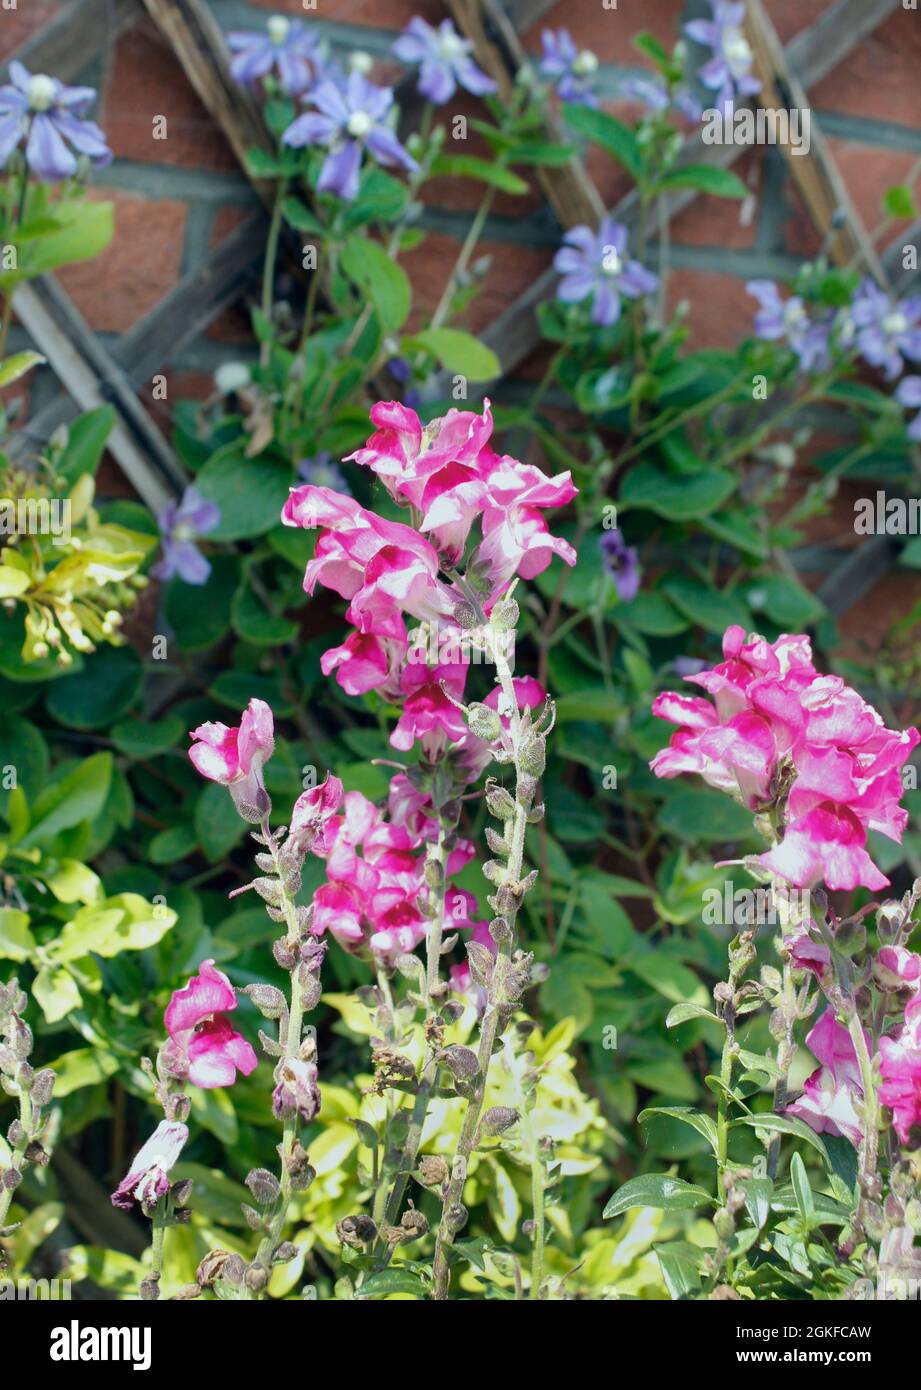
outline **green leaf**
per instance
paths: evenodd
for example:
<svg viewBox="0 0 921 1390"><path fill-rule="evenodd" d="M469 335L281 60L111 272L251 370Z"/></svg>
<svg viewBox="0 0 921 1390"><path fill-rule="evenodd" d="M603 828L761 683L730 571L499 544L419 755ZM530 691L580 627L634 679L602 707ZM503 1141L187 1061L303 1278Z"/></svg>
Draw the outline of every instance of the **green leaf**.
<svg viewBox="0 0 921 1390"><path fill-rule="evenodd" d="M639 178L642 167L641 153L634 133L626 124L602 110L583 105L564 103L562 109L564 119L571 129L604 149L625 166L635 179Z"/></svg>
<svg viewBox="0 0 921 1390"><path fill-rule="evenodd" d="M722 793L706 788L688 788L679 790L670 795L659 814L660 827L683 839L693 842L700 840L722 842L742 839L752 834L752 813Z"/></svg>
<svg viewBox="0 0 921 1390"><path fill-rule="evenodd" d="M211 557L211 571L204 585L191 588L177 576L170 581L165 598L165 616L182 650L193 652L206 649L221 640L230 629L233 600L240 583L239 561L235 555L219 555Z"/></svg>
<svg viewBox="0 0 921 1390"><path fill-rule="evenodd" d="M678 1120L690 1126L703 1136L716 1153L718 1141L716 1126L710 1117L689 1107L677 1106L669 1107L649 1107L641 1112L638 1117L638 1122L642 1123L648 1116L655 1115L667 1116Z"/></svg>
<svg viewBox="0 0 921 1390"><path fill-rule="evenodd" d="M704 1018L716 1023L721 1024L720 1020L716 1014L702 1005L689 1002L682 1002L677 1004L668 1012L665 1022L667 1028L672 1028L680 1025L692 1019Z"/></svg>
<svg viewBox="0 0 921 1390"><path fill-rule="evenodd" d="M341 264L343 271L362 291L372 303L385 332L392 333L399 331L409 314L412 295L410 283L405 271L378 242L359 235L353 235L346 243L342 253Z"/></svg>
<svg viewBox="0 0 921 1390"><path fill-rule="evenodd" d="M790 1175L800 1213L807 1224L811 1226L815 1218L815 1208L813 1196L801 1155L797 1152L792 1155L790 1167Z"/></svg>
<svg viewBox="0 0 921 1390"><path fill-rule="evenodd" d="M57 867L53 873L47 875L46 882L48 887L58 901L68 904L77 902L88 904L99 901L103 895L101 880L88 866L74 859L64 858L57 861Z"/></svg>
<svg viewBox="0 0 921 1390"><path fill-rule="evenodd" d="M31 827L21 843L23 848L47 847L59 832L77 825L95 820L105 805L108 796L113 765L111 752L104 752L93 755L44 790L33 806Z"/></svg>
<svg viewBox="0 0 921 1390"><path fill-rule="evenodd" d="M614 622L623 621L646 635L663 637L676 635L687 630L689 621L676 610L663 593L657 591L641 591L629 605L614 615Z"/></svg>
<svg viewBox="0 0 921 1390"><path fill-rule="evenodd" d="M0 600L17 597L31 586L33 580L29 573L9 565L0 563Z"/></svg>
<svg viewBox="0 0 921 1390"><path fill-rule="evenodd" d="M886 191L883 204L885 213L888 218L899 220L914 218L918 215L912 190L904 185L895 185Z"/></svg>
<svg viewBox="0 0 921 1390"><path fill-rule="evenodd" d="M456 177L463 177L475 179L499 190L514 195L521 195L529 192L529 183L505 167L477 157L465 155L441 155L433 163L433 173Z"/></svg>
<svg viewBox="0 0 921 1390"><path fill-rule="evenodd" d="M282 616L269 612L250 585L244 583L237 592L232 607L232 619L234 628L240 637L254 645L276 647L293 639L298 631L297 623Z"/></svg>
<svg viewBox="0 0 921 1390"><path fill-rule="evenodd" d="M675 1241L657 1244L653 1251L659 1263L663 1278L673 1301L683 1299L700 1289L702 1283L700 1267L705 1251L686 1242Z"/></svg>
<svg viewBox="0 0 921 1390"><path fill-rule="evenodd" d="M669 520L686 521L700 518L718 509L736 489L738 479L730 472L716 469L704 470L690 476L676 476L646 460L629 471L623 481L618 499L618 508L636 507L653 511Z"/></svg>
<svg viewBox="0 0 921 1390"><path fill-rule="evenodd" d="M470 381L477 382L491 380L501 374L501 366L494 352L471 334L463 330L451 328L429 328L402 342L402 349L404 353L420 349L427 351L449 372L465 376Z"/></svg>
<svg viewBox="0 0 921 1390"><path fill-rule="evenodd" d="M703 627L706 631L722 636L728 626L737 624L747 629L750 625L750 615L746 603L736 594L722 592L692 575L682 574L673 574L666 577L662 586L668 597L678 610L684 614L693 625Z"/></svg>
<svg viewBox="0 0 921 1390"><path fill-rule="evenodd" d="M115 419L114 407L105 405L85 413L66 427L68 441L56 463L56 470L71 486L84 474L95 474Z"/></svg>
<svg viewBox="0 0 921 1390"><path fill-rule="evenodd" d="M107 727L134 704L140 692L142 677L141 661L133 647L127 645L116 647L105 645L86 657L82 669L53 684L46 697L47 709L58 721L68 727L85 730Z"/></svg>
<svg viewBox="0 0 921 1390"><path fill-rule="evenodd" d="M826 1166L830 1167L829 1156L819 1135L804 1122L795 1117L787 1115L778 1115L767 1113L759 1113L738 1118L732 1122L732 1127L743 1124L755 1129L785 1134L798 1137L820 1154Z"/></svg>
<svg viewBox="0 0 921 1390"><path fill-rule="evenodd" d="M703 1188L665 1174L644 1174L630 1180L618 1189L608 1202L603 1211L603 1219L611 1219L634 1207L648 1207L665 1210L694 1210L706 1205L714 1205L710 1194Z"/></svg>
<svg viewBox="0 0 921 1390"><path fill-rule="evenodd" d="M305 231L320 236L324 235L324 229L321 223L299 198L289 196L282 199L282 215L291 226L298 231Z"/></svg>
<svg viewBox="0 0 921 1390"><path fill-rule="evenodd" d="M75 981L65 968L54 969L47 967L40 970L32 984L32 993L50 1024L57 1023L73 1010L81 1005L82 999Z"/></svg>
<svg viewBox="0 0 921 1390"><path fill-rule="evenodd" d="M375 1272L365 1280L358 1291L359 1300L377 1297L386 1297L392 1294L410 1294L422 1299L427 1298L429 1290L420 1275L405 1269L396 1267Z"/></svg>
<svg viewBox="0 0 921 1390"><path fill-rule="evenodd" d="M0 363L0 390L18 380L34 367L45 363L47 359L39 353L31 350L27 350L14 354Z"/></svg>
<svg viewBox="0 0 921 1390"><path fill-rule="evenodd" d="M112 728L112 740L118 750L132 759L142 760L156 757L173 748L185 732L185 725L176 715L169 715L159 720L144 721L137 719L125 720Z"/></svg>
<svg viewBox="0 0 921 1390"><path fill-rule="evenodd" d="M0 909L0 957L18 962L24 962L32 957L37 948L37 944L29 928L29 913L14 908L4 907Z"/></svg>
<svg viewBox="0 0 921 1390"><path fill-rule="evenodd" d="M244 835L246 826L237 813L233 801L226 788L215 783L208 783L200 793L195 807L194 820L197 839L210 863L215 863L222 859Z"/></svg>
<svg viewBox="0 0 921 1390"><path fill-rule="evenodd" d="M662 44L654 35L646 30L632 37L631 42L636 49L648 56L661 71L666 72L672 63L667 51Z"/></svg>
<svg viewBox="0 0 921 1390"><path fill-rule="evenodd" d="M280 514L288 495L292 479L291 468L287 462L263 453L257 458L247 458L243 450L243 442L235 440L212 456L196 476L196 487L202 496L216 503L221 513L219 523L207 536L208 541L235 541L261 535L280 522Z"/></svg>
<svg viewBox="0 0 921 1390"><path fill-rule="evenodd" d="M39 729L29 721L16 715L6 714L0 726L0 770L11 768L15 769L16 786L22 789L30 803L35 803L48 772L49 756L47 745ZM11 788L2 786L5 777L0 780L0 812L6 812Z"/></svg>
<svg viewBox="0 0 921 1390"><path fill-rule="evenodd" d="M90 201L86 198L62 199L55 204L54 215L59 224L58 229L30 242L23 248L20 260L20 270L15 277L0 275L0 281L25 278L31 279L64 265L95 258L108 244L114 232L113 207L111 203Z"/></svg>
<svg viewBox="0 0 921 1390"><path fill-rule="evenodd" d="M746 197L748 192L744 183L730 171L713 165L703 164L691 164L673 170L665 174L658 182L657 191L661 192L673 189L689 188L707 194L729 198L742 199Z"/></svg>
<svg viewBox="0 0 921 1390"><path fill-rule="evenodd" d="M49 1065L55 1073L54 1099L59 1100L82 1088L102 1082L119 1071L119 1062L115 1056L97 1047L77 1049L64 1054Z"/></svg>
<svg viewBox="0 0 921 1390"><path fill-rule="evenodd" d="M688 1002L700 1003L708 996L705 987L695 974L673 956L660 951L652 950L629 961L629 969L646 983L669 1000L681 1004Z"/></svg>
<svg viewBox="0 0 921 1390"><path fill-rule="evenodd" d="M754 610L765 612L777 626L786 631L799 631L818 620L825 611L825 605L792 577L781 575L759 576L746 586L745 592L749 604Z"/></svg>
<svg viewBox="0 0 921 1390"><path fill-rule="evenodd" d="M126 950L143 950L157 943L176 921L176 913L163 904L153 905L136 893L126 893L80 909L49 948L49 952L57 963L71 962L91 953L110 959Z"/></svg>

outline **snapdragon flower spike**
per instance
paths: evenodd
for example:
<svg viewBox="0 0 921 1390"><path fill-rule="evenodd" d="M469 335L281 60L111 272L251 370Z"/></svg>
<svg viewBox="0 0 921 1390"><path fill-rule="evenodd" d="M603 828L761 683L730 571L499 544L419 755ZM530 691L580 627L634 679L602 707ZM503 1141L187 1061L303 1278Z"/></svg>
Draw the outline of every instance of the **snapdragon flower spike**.
<svg viewBox="0 0 921 1390"><path fill-rule="evenodd" d="M564 303L581 303L591 300L590 318L592 322L601 326L610 326L618 322L621 315L623 298L634 300L655 292L659 279L638 261L627 256L627 228L606 215L597 231L584 225L571 228L564 236L562 248L555 254L554 267L562 277L557 290L557 298Z"/></svg>
<svg viewBox="0 0 921 1390"><path fill-rule="evenodd" d="M901 1142L915 1150L921 1143L921 997L916 996L907 1005L902 1026L894 1037L883 1037L879 1042L880 1074L882 1079L878 1091L879 1100L892 1110L894 1128Z"/></svg>
<svg viewBox="0 0 921 1390"><path fill-rule="evenodd" d="M746 283L746 291L761 304L755 316L754 325L756 336L767 341L784 340L797 357L800 369L806 373L827 369L830 362L831 320L821 321L811 319L802 297L795 296L782 300L777 284L767 280L753 280Z"/></svg>
<svg viewBox="0 0 921 1390"><path fill-rule="evenodd" d="M319 39L301 22L279 15L268 18L265 31L234 31L226 37L233 57L230 64L230 73L234 80L251 89L273 70L277 72L280 86L286 94L293 96L301 95L317 77L320 69Z"/></svg>
<svg viewBox="0 0 921 1390"><path fill-rule="evenodd" d="M195 487L190 485L179 502L170 500L160 512L158 519L162 540L162 558L150 571L156 577L165 581L177 576L189 585L198 586L205 584L211 573L210 561L197 549L196 540L214 529L220 521L220 509L216 503L201 496Z"/></svg>
<svg viewBox="0 0 921 1390"><path fill-rule="evenodd" d="M375 86L354 69L342 85L330 79L319 82L306 98L318 109L300 115L283 134L282 143L296 148L313 145L325 147L329 152L323 164L317 185L318 192L330 192L347 202L355 198L359 188L362 153L365 148L377 163L388 167L399 166L412 173L419 167L402 145L387 120L393 108L392 89Z"/></svg>
<svg viewBox="0 0 921 1390"><path fill-rule="evenodd" d="M164 1119L140 1149L131 1163L128 1173L111 1196L113 1206L129 1211L135 1204L150 1209L170 1188L169 1175L189 1137L187 1125Z"/></svg>
<svg viewBox="0 0 921 1390"><path fill-rule="evenodd" d="M96 123L85 118L85 110L96 98L95 89L87 87L70 87L45 74L30 74L20 62L12 61L9 66L11 85L0 86L0 167L5 166L14 150L25 140L25 156L27 167L40 179L57 183L78 173L78 157L83 155L100 168L109 164L114 156L106 143L104 133Z"/></svg>
<svg viewBox="0 0 921 1390"><path fill-rule="evenodd" d="M815 1132L846 1137L856 1148L860 1142L863 1127L856 1107L863 1102L863 1091L859 1064L848 1029L838 1022L830 1010L826 1010L806 1037L806 1045L821 1064L806 1080L801 1098L786 1107L785 1113L805 1121ZM872 1053L872 1044L869 1034L864 1030L868 1051Z"/></svg>
<svg viewBox="0 0 921 1390"><path fill-rule="evenodd" d="M406 64L420 65L418 90L428 101L441 106L453 97L458 85L474 95L486 95L496 91L496 83L482 71L471 58L473 44L459 35L450 19L444 19L437 28L415 15L392 47L393 55Z"/></svg>
<svg viewBox="0 0 921 1390"><path fill-rule="evenodd" d="M542 52L538 68L539 74L550 82L560 100L568 103L593 107L598 107L598 97L594 89L594 82L598 67L598 59L591 50L578 50L567 28L556 30L543 29L541 36Z"/></svg>
<svg viewBox="0 0 921 1390"><path fill-rule="evenodd" d="M190 760L201 775L228 788L240 815L250 823L260 823L272 807L264 785L262 769L274 751L274 724L272 710L264 701L253 697L244 712L239 727L229 727L218 721L204 723L189 733L194 742L189 752Z"/></svg>
<svg viewBox="0 0 921 1390"><path fill-rule="evenodd" d="M743 629L731 626L723 637L724 661L712 669L686 677L706 690L716 703L667 691L656 698L652 712L679 726L670 743L652 760L652 770L662 778L696 772L714 787L728 792L753 811L773 809L782 813L783 839L759 858L759 864L798 887L814 887L823 882L828 889L881 888L888 882L866 852L867 832L873 829L899 842L906 823L900 770L921 736L916 729L888 730L878 712L838 676L823 676L814 669L807 637L783 635L771 644L758 636L747 641Z"/></svg>
<svg viewBox="0 0 921 1390"><path fill-rule="evenodd" d="M170 1070L204 1090L233 1085L238 1071L247 1076L257 1067L258 1060L252 1046L232 1028L226 1014L237 1007L237 995L225 974L216 969L213 960L205 960L186 986L174 992L166 1011L165 1022L170 1041L164 1050Z"/></svg>
<svg viewBox="0 0 921 1390"><path fill-rule="evenodd" d="M716 104L721 109L733 106L737 98L754 95L761 90L761 82L752 75L753 54L743 32L745 3L732 3L728 0L710 0L711 18L691 21L684 26L684 34L711 51L711 57L700 70L698 76L703 85L716 93Z"/></svg>

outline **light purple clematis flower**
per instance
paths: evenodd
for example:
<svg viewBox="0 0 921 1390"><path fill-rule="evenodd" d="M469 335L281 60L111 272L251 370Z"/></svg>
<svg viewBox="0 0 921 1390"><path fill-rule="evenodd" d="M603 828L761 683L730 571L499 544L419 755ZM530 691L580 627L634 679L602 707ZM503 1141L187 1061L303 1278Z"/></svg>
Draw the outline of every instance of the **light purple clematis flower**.
<svg viewBox="0 0 921 1390"><path fill-rule="evenodd" d="M917 409L921 412L921 376L915 375L910 375L903 378L896 389L895 398L902 405L908 409ZM921 441L921 413L914 416L907 429L908 437L915 441Z"/></svg>
<svg viewBox="0 0 921 1390"><path fill-rule="evenodd" d="M659 279L637 261L626 258L627 228L605 216L597 233L585 225L572 228L565 235L563 245L554 258L554 266L562 277L556 297L566 303L581 302L591 297L591 321L607 327L617 322L620 316L622 298L636 299L655 290Z"/></svg>
<svg viewBox="0 0 921 1390"><path fill-rule="evenodd" d="M336 463L331 462L332 454L328 451L321 451L316 455L301 461L298 468L298 475L301 480L317 487L324 487L349 497L353 495L342 471Z"/></svg>
<svg viewBox="0 0 921 1390"><path fill-rule="evenodd" d="M681 83L670 92L667 83L658 76L635 76L627 78L620 86L619 94L628 99L640 103L653 112L661 112L673 108L682 114L688 121L695 122L699 120L703 110L701 102L685 84Z"/></svg>
<svg viewBox="0 0 921 1390"><path fill-rule="evenodd" d="M716 102L720 109L733 105L737 97L748 97L762 90L760 81L751 74L753 55L742 28L745 11L745 3L732 3L728 0L710 0L712 15L710 20L694 20L684 26L684 31L690 39L712 50L712 58L699 70L698 77L704 86L717 93Z"/></svg>
<svg viewBox="0 0 921 1390"><path fill-rule="evenodd" d="M282 89L289 95L301 95L319 75L320 59L318 38L301 23L282 16L272 16L267 22L266 31L239 31L228 34L228 44L234 55L230 65L231 76L243 86L252 87L261 79L276 69Z"/></svg>
<svg viewBox="0 0 921 1390"><path fill-rule="evenodd" d="M798 359L801 370L807 372L825 369L829 362L829 346L830 324L811 320L801 296L793 296L785 301L781 299L777 283L765 280L753 280L746 284L747 292L759 301L761 307L755 315L754 324L756 336L766 340L785 340Z"/></svg>
<svg viewBox="0 0 921 1390"><path fill-rule="evenodd" d="M365 147L378 163L387 166L399 165L411 172L418 167L386 121L393 106L393 89L379 87L367 81L362 73L352 70L343 86L324 79L313 89L307 98L317 109L300 115L284 133L282 143L292 146L320 145L328 148L329 152L322 168L317 186L319 192L332 192L347 202L358 193L362 151Z"/></svg>
<svg viewBox="0 0 921 1390"><path fill-rule="evenodd" d="M866 362L883 370L890 381L900 374L904 359L921 362L921 296L915 296L901 301L894 301L872 281L866 279L858 289L854 298L851 316L857 331L856 338L857 347Z"/></svg>
<svg viewBox="0 0 921 1390"><path fill-rule="evenodd" d="M625 603L631 602L639 592L641 573L636 549L627 546L621 530L617 527L605 532L599 543L605 568L612 576L620 599Z"/></svg>
<svg viewBox="0 0 921 1390"><path fill-rule="evenodd" d="M421 65L418 87L421 94L434 104L441 105L452 98L458 85L474 95L485 95L496 91L496 83L478 67L471 57L472 43L459 35L450 19L443 20L437 29L416 15L409 22L406 29L393 45L392 52L403 63Z"/></svg>
<svg viewBox="0 0 921 1390"><path fill-rule="evenodd" d="M199 586L204 584L210 575L211 565L195 544L196 539L214 529L220 520L220 509L213 501L203 498L193 486L189 486L179 502L169 501L163 509L158 519L162 540L162 558L150 572L162 581L177 576L187 584Z"/></svg>
<svg viewBox="0 0 921 1390"><path fill-rule="evenodd" d="M96 97L95 89L87 87L69 87L52 77L40 74L31 75L21 63L14 61L8 66L12 85L0 86L0 167L4 166L24 138L26 142L25 156L28 167L39 178L46 181L60 181L75 175L78 169L78 155L84 155L101 167L111 162L113 156L105 141L105 134L95 122L84 119L84 111Z"/></svg>
<svg viewBox="0 0 921 1390"><path fill-rule="evenodd" d="M598 107L598 98L592 86L598 67L598 59L591 50L578 50L568 30L563 28L557 30L544 30L541 35L542 55L538 70L541 76L551 81L557 94L563 102Z"/></svg>

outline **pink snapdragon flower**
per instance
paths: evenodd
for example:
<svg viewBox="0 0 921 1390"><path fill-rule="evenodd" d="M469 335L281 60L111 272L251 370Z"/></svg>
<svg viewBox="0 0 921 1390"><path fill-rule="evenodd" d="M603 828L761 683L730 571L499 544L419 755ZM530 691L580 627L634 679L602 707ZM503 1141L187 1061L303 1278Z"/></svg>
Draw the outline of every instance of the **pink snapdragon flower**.
<svg viewBox="0 0 921 1390"><path fill-rule="evenodd" d="M188 753L197 771L207 778L227 787L241 816L252 823L259 823L270 809L270 802L263 783L262 768L274 752L274 728L272 710L264 701L255 698L250 700L238 728L231 728L220 722L208 722L197 727L188 735L195 741Z"/></svg>
<svg viewBox="0 0 921 1390"><path fill-rule="evenodd" d="M791 962L795 968L811 971L823 988L832 982L833 976L830 948L823 943L814 939L804 927L784 938L784 946L789 952Z"/></svg>
<svg viewBox="0 0 921 1390"><path fill-rule="evenodd" d="M225 1014L237 1008L236 994L226 975L215 968L213 960L205 960L186 986L174 992L166 1011L165 1022L170 1041L164 1050L170 1068L203 1090L234 1084L238 1070L246 1077L257 1067L258 1060L252 1046L239 1034L234 1031Z"/></svg>
<svg viewBox="0 0 921 1390"><path fill-rule="evenodd" d="M169 1175L189 1137L187 1125L163 1119L140 1149L131 1163L128 1173L111 1196L112 1205L127 1211L136 1203L143 1208L150 1208L169 1191L170 1184Z"/></svg>
<svg viewBox="0 0 921 1390"><path fill-rule="evenodd" d="M410 664L404 668L400 681L401 691L406 697L400 718L390 737L391 746L407 752L418 738L429 761L438 757L447 742L456 742L465 736L468 728L463 713L449 698L462 701L468 668L466 664L444 664L433 667Z"/></svg>
<svg viewBox="0 0 921 1390"><path fill-rule="evenodd" d="M826 1010L807 1036L806 1044L821 1064L806 1080L801 1097L784 1111L803 1120L816 1132L847 1137L856 1148L859 1144L862 1132L861 1121L856 1108L864 1099L859 1064L848 1029L836 1021L832 1010ZM868 1051L873 1051L869 1035L864 1030Z"/></svg>
<svg viewBox="0 0 921 1390"><path fill-rule="evenodd" d="M881 1102L892 1110L894 1128L901 1142L914 1148L921 1142L921 997L915 996L906 1007L904 1025L895 1038L882 1038L879 1045L881 1084L878 1089L878 1096Z"/></svg>
<svg viewBox="0 0 921 1390"><path fill-rule="evenodd" d="M686 677L712 695L714 702L667 692L657 696L652 712L679 726L668 747L657 754L650 766L664 778L695 772L716 788L727 791L751 810L781 809L783 817L783 840L759 858L763 866L801 889L823 883L830 889L881 888L888 882L866 853L867 832L873 830L900 841L908 813L899 805L902 794L900 769L920 738L917 729L889 730L876 710L837 676L822 676L814 669L808 637L784 635L771 643L760 637L747 638L741 627L729 627L723 639L724 660L714 668Z"/></svg>
<svg viewBox="0 0 921 1390"><path fill-rule="evenodd" d="M344 643L323 653L320 662L322 673L327 676L334 672L337 683L348 695L357 696L377 688L386 696L394 697L399 687L399 677L408 644L404 626L403 635L381 637L371 633L352 632Z"/></svg>
<svg viewBox="0 0 921 1390"><path fill-rule="evenodd" d="M537 466L523 464L508 456L500 456L487 449L478 461L489 499L482 513L482 540L471 558L471 565L491 582L493 595L498 594L515 575L529 580L546 569L555 554L571 567L576 561L576 552L569 542L552 535L541 511L564 505L577 494L568 470L549 479Z"/></svg>
<svg viewBox="0 0 921 1390"><path fill-rule="evenodd" d="M308 850L319 857L325 856L332 847L334 832L334 819L343 800L344 790L342 781L328 772L324 782L306 790L298 797L294 805L289 830L289 837L300 850Z"/></svg>
<svg viewBox="0 0 921 1390"><path fill-rule="evenodd" d="M885 945L879 949L873 961L872 970L873 979L880 989L888 992L909 991L916 994L921 986L921 956L901 946Z"/></svg>

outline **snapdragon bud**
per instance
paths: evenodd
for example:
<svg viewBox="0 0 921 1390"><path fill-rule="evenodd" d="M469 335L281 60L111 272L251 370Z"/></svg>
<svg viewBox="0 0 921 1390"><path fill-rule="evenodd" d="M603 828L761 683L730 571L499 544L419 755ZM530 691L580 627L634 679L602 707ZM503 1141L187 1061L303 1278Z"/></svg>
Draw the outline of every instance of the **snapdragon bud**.
<svg viewBox="0 0 921 1390"><path fill-rule="evenodd" d="M492 742L499 738L502 728L499 714L486 705L474 701L467 707L467 720L470 731L477 737L486 742Z"/></svg>

